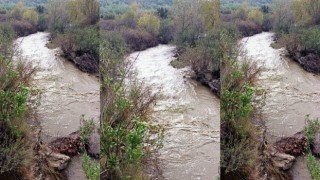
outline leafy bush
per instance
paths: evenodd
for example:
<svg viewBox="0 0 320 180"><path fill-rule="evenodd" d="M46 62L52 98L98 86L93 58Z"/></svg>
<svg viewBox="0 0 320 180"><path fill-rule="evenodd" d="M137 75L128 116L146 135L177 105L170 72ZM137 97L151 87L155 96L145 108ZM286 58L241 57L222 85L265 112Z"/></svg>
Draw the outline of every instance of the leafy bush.
<svg viewBox="0 0 320 180"><path fill-rule="evenodd" d="M122 33L125 40L131 50L137 51L145 49L151 47L156 46L158 43L157 38L153 36L147 32L142 30L134 29L127 29L122 32Z"/></svg>
<svg viewBox="0 0 320 180"><path fill-rule="evenodd" d="M149 13L145 13L139 18L138 22L138 26L143 29L149 33L154 36L157 36L159 34L160 28L160 19L158 17L153 14Z"/></svg>
<svg viewBox="0 0 320 180"><path fill-rule="evenodd" d="M249 21L238 21L236 24L238 29L244 37L245 36L249 36L263 32L262 31L262 27L253 22Z"/></svg>
<svg viewBox="0 0 320 180"><path fill-rule="evenodd" d="M71 33L75 35L75 51L80 54L87 53L98 55L99 53L99 45L100 39L99 34L99 30L97 26L87 26L89 27L82 28L78 28L74 30L71 30Z"/></svg>
<svg viewBox="0 0 320 180"><path fill-rule="evenodd" d="M315 53L319 55L320 55L320 28L318 27L314 27L307 29L303 29L300 33L301 45L302 51L311 53Z"/></svg>
<svg viewBox="0 0 320 180"><path fill-rule="evenodd" d="M27 105L27 101L29 90L27 87L29 80L34 71L31 67L19 61L14 63L13 62L12 53L7 54L2 52L8 51L12 52L14 47L12 46L13 40L13 32L9 29L2 26L0 29L0 43L8 43L8 46L0 46L0 112L0 174L7 173L11 171L17 171L31 160L31 146L30 139L27 138L30 130L26 122L29 110Z"/></svg>
<svg viewBox="0 0 320 180"><path fill-rule="evenodd" d="M155 98L148 89L137 83L132 80L130 84L124 83L130 69L130 63L122 59L126 51L125 40L114 32L103 33L105 41L101 43L100 55L101 63L101 80L102 84L101 97L102 110L101 114L102 118L100 131L101 137L101 155L102 157L100 161L102 169L101 179L145 179L142 169L142 160L147 157L145 153L146 150L144 144L148 139L147 134L150 127L146 122L148 118L148 113Z"/></svg>
<svg viewBox="0 0 320 180"><path fill-rule="evenodd" d="M254 169L254 167L258 161L258 144L256 134L258 127L255 126L255 122L256 104L254 104L255 94L254 84L253 84L256 74L260 71L254 66L246 61L242 55L243 62L238 63L238 57L239 53L236 46L236 38L231 38L228 40L227 36L222 36L221 41L226 43L224 44L229 44L228 48L222 48L222 60L221 64L222 74L221 107L220 111L221 117L221 149L223 149L221 156L221 166L222 172L221 177L227 179L228 175L235 174L241 178L248 178L250 169Z"/></svg>
<svg viewBox="0 0 320 180"><path fill-rule="evenodd" d="M85 145L89 143L90 136L94 130L95 126L95 124L93 120L94 119L90 119L88 120L84 118L86 117L82 116L81 121L82 124L80 128L80 138L81 140Z"/></svg>
<svg viewBox="0 0 320 180"><path fill-rule="evenodd" d="M170 42L174 39L173 34L174 36L174 28L172 23L170 19L163 19L162 21L161 19L160 26L160 31L158 37L160 43L166 44Z"/></svg>
<svg viewBox="0 0 320 180"><path fill-rule="evenodd" d="M38 11L32 10L34 9L30 9L26 10L23 14L22 19L26 21L27 21L33 25L37 25L39 20L39 16L37 12Z"/></svg>
<svg viewBox="0 0 320 180"><path fill-rule="evenodd" d="M37 31L37 27L28 22L24 21L14 21L11 23L14 30L18 36L24 36L38 32Z"/></svg>
<svg viewBox="0 0 320 180"><path fill-rule="evenodd" d="M97 162L93 162L95 161L91 160L89 156L86 153L82 155L83 165L82 165L88 179L89 180L99 180L100 178L100 164Z"/></svg>
<svg viewBox="0 0 320 180"><path fill-rule="evenodd" d="M320 178L320 165L319 161L311 154L308 154L307 157L307 166L309 170L309 171L311 174L312 179L317 180L319 180Z"/></svg>

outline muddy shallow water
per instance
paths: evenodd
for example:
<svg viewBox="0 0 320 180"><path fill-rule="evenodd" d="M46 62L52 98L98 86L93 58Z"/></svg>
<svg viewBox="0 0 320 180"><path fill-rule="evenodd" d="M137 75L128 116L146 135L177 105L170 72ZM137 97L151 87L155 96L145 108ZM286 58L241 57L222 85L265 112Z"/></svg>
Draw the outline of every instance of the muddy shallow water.
<svg viewBox="0 0 320 180"><path fill-rule="evenodd" d="M70 62L59 57L59 49L47 49L46 44L48 43L49 33L39 32L38 33L17 39L16 42L19 46L23 58L29 62L31 62L38 70L34 77L33 86L41 91L42 95L41 96L40 104L37 111L42 128L42 132L47 136L52 137L65 136L79 129L81 116L83 113L86 117L94 118L97 122L99 119L100 106L99 83L98 78L89 75L80 71L72 64Z"/></svg>
<svg viewBox="0 0 320 180"><path fill-rule="evenodd" d="M312 118L320 117L320 76L307 72L295 62L285 57L285 50L281 49L275 50L270 46L273 42L273 33L265 32L241 40L242 45L246 51L251 61L256 62L258 66L263 67L262 72L258 79L258 86L259 86L266 90L267 95L266 100L266 104L263 108L263 117L266 123L270 136L269 140L274 141L283 136L290 136L304 129L306 116L308 114ZM299 179L299 177L306 177L310 178L306 169L305 160L300 158L293 169L293 173L294 179Z"/></svg>
<svg viewBox="0 0 320 180"><path fill-rule="evenodd" d="M165 45L159 45L159 46L131 54L128 59L134 62L133 67L136 71L137 78L142 81L151 88L154 93L161 93L155 106L152 120L164 126L165 130L164 139L164 146L160 151L161 166L165 179L188 179L215 180L218 176L220 153L220 101L207 88L188 78L189 69L175 69L169 64L173 59L173 51L176 47Z"/></svg>

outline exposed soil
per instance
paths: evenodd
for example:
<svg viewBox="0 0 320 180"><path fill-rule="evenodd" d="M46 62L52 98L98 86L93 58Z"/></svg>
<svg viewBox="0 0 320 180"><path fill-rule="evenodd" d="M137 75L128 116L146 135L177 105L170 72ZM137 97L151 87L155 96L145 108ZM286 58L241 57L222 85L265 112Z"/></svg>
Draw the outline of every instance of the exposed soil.
<svg viewBox="0 0 320 180"><path fill-rule="evenodd" d="M57 139L49 143L49 146L54 152L64 154L70 156L74 156L79 155L81 148L83 145L81 141L79 132L75 132L66 137L57 138Z"/></svg>
<svg viewBox="0 0 320 180"><path fill-rule="evenodd" d="M293 59L299 63L306 71L318 74L320 73L320 56L312 53L311 53L307 55L302 57L294 57Z"/></svg>
<svg viewBox="0 0 320 180"><path fill-rule="evenodd" d="M84 72L96 75L97 77L99 74L99 57L96 56L92 54L86 53L83 54L79 56L74 53L70 53L66 51L63 50L64 54L64 57L71 61L73 63L78 67L78 69Z"/></svg>
<svg viewBox="0 0 320 180"><path fill-rule="evenodd" d="M291 137L285 137L274 143L274 146L277 151L284 153L289 154L296 157L299 156L303 155L305 151L308 144L303 131L297 133Z"/></svg>

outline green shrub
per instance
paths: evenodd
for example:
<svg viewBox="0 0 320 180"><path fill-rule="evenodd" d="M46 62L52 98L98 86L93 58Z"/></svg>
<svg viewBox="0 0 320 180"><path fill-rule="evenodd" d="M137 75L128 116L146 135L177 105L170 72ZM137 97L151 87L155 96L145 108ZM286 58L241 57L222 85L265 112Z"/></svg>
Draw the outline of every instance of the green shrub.
<svg viewBox="0 0 320 180"><path fill-rule="evenodd" d="M320 180L320 164L318 160L311 154L308 154L307 157L307 166L311 175L312 179L315 180Z"/></svg>
<svg viewBox="0 0 320 180"><path fill-rule="evenodd" d="M138 51L142 50L158 45L158 42L156 37L147 32L143 30L135 29L125 29L127 30L123 30L122 35L128 45L131 50Z"/></svg>
<svg viewBox="0 0 320 180"><path fill-rule="evenodd" d="M88 119L90 120L85 119L84 114L81 119L80 136L81 141L85 144L88 144L89 142L90 136L94 130L95 128L95 124L93 119Z"/></svg>
<svg viewBox="0 0 320 180"><path fill-rule="evenodd" d="M86 153L82 155L83 165L82 165L88 179L89 180L99 180L100 178L100 165L99 163L92 160L91 160L89 156Z"/></svg>
<svg viewBox="0 0 320 180"><path fill-rule="evenodd" d="M101 160L100 160L102 171L101 177L105 179L138 179L144 177L142 165L142 160L146 158L147 154L144 145L149 139L147 134L151 132L151 128L146 122L148 119L148 114L150 107L154 101L154 96L151 95L149 90L145 88L140 84L136 83L132 80L130 84L125 84L125 78L127 78L131 65L122 59L126 51L125 40L114 32L103 33L105 41L102 42L100 47L101 71L101 80L102 84L101 91L101 115L102 119L100 132L101 136ZM156 138L155 142L159 142Z"/></svg>
<svg viewBox="0 0 320 180"><path fill-rule="evenodd" d="M78 28L74 30L71 31L71 33L75 35L75 42L76 52L83 53L90 53L96 55L100 54L99 53L100 38L99 34L99 30L97 26L91 26L83 28Z"/></svg>
<svg viewBox="0 0 320 180"><path fill-rule="evenodd" d="M305 29L301 30L299 34L300 34L301 45L302 51L315 53L319 55L320 55L320 27L311 27L313 28Z"/></svg>
<svg viewBox="0 0 320 180"><path fill-rule="evenodd" d="M27 105L27 99L29 94L29 90L27 87L29 80L34 71L31 67L17 60L17 62L13 63L13 58L11 52L13 52L13 33L11 29L3 26L0 28L0 106L0 174L18 171L21 167L26 165L31 161L32 149L30 140L28 136L30 129L27 123L28 114L30 110ZM9 43L7 45L1 43ZM8 51L11 53L6 53Z"/></svg>
<svg viewBox="0 0 320 180"><path fill-rule="evenodd" d="M160 43L166 44L172 41L174 37L173 36L174 31L173 30L173 25L170 19L162 19L160 23L160 31L158 36Z"/></svg>

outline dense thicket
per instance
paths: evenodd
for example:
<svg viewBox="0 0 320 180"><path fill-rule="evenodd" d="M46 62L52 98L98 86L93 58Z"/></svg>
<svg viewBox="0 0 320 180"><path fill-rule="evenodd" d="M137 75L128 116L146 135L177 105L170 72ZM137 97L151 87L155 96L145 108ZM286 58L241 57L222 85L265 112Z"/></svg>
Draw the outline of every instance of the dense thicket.
<svg viewBox="0 0 320 180"><path fill-rule="evenodd" d="M320 73L320 53L319 48L320 32L319 28L320 22L320 1L312 0L301 1L297 0L291 1L279 0L275 0L272 9L272 16L273 28L276 33L277 42L286 47L288 51L288 55L299 63L302 67L308 71L316 73Z"/></svg>
<svg viewBox="0 0 320 180"><path fill-rule="evenodd" d="M63 52L63 56L75 63L79 69L85 72L96 74L98 74L99 70L99 27L98 23L99 17L99 4L97 0L78 0L74 1L54 0L49 0L47 6L47 14L48 30L50 31L52 38L52 42L55 46L59 46Z"/></svg>
<svg viewBox="0 0 320 180"><path fill-rule="evenodd" d="M20 59L16 55L15 62L13 56L16 54L13 42L15 36L12 28L8 25L1 24L0 29L0 178L12 177L17 178L21 176L23 172L22 170L27 167L32 159L32 144L30 138L30 129L27 123L31 111L27 105L27 101L29 93L28 85L30 77L34 71L30 66L20 61Z"/></svg>

